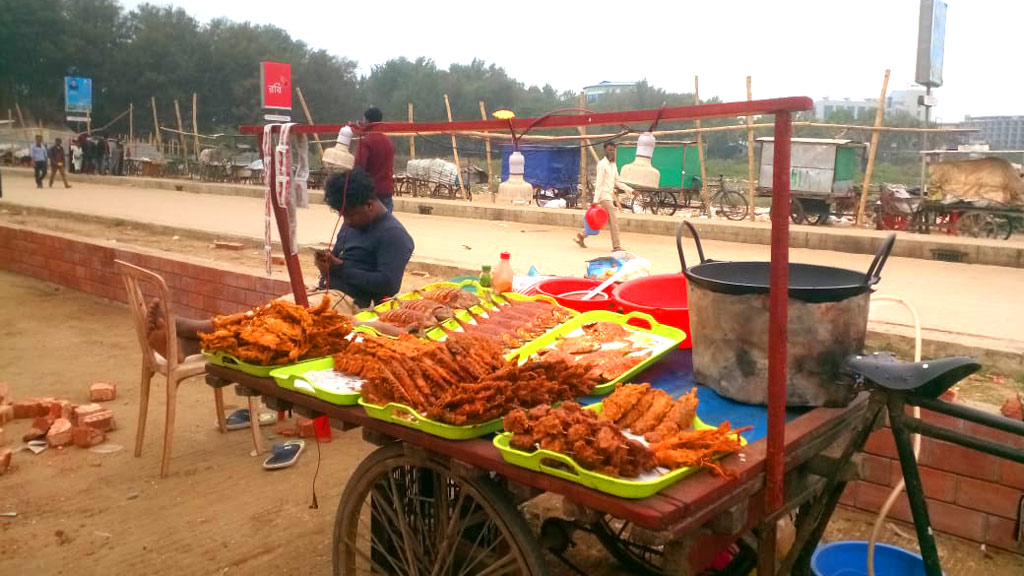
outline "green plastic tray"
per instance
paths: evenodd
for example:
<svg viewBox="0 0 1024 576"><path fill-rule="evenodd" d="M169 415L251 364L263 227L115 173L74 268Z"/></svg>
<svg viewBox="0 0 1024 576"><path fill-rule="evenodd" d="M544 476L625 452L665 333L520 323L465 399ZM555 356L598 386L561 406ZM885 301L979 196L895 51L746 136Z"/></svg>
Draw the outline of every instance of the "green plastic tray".
<svg viewBox="0 0 1024 576"><path fill-rule="evenodd" d="M336 405L356 405L360 397L359 392L349 393L339 393L327 390L318 386L304 375L310 372L325 370L330 370L334 368L334 361L331 357L302 362L294 365L278 368L270 372L270 376L274 379L280 387L311 396Z"/></svg>
<svg viewBox="0 0 1024 576"><path fill-rule="evenodd" d="M463 440L476 438L502 430L503 426L502 419L498 418L480 424L464 426L455 426L432 420L421 415L413 408L397 403L390 403L385 406L371 404L360 398L358 402L365 410L368 415L374 418L412 428L443 438L453 440Z"/></svg>
<svg viewBox="0 0 1024 576"><path fill-rule="evenodd" d="M202 351L202 353L210 364L224 367L236 370L253 376L262 377L268 377L273 370L295 364L291 364L266 366L257 365L244 362L231 355L226 354L218 351Z"/></svg>
<svg viewBox="0 0 1024 576"><path fill-rule="evenodd" d="M529 453L510 447L511 433L501 433L494 438L493 443L501 453L504 460L517 466L555 476L597 490L620 497L635 499L645 498L654 494L699 470L699 467L682 467L652 479L642 480L618 478L584 469L570 457L564 454L541 449ZM713 429L695 417L693 426L697 429ZM565 467L548 465L545 461L556 461ZM600 412L602 405L598 404L587 408ZM741 444L746 444L741 435Z"/></svg>
<svg viewBox="0 0 1024 576"><path fill-rule="evenodd" d="M645 369L667 353L677 348L687 335L678 328L660 324L649 315L639 312L634 312L624 315L608 311L599 310L585 312L569 320L519 349L515 354L520 357L520 362L524 362L543 348L547 347L562 337L580 328L584 325L595 322L607 322L621 325L631 331L654 335L670 340L654 350L647 359L610 381L595 387L593 394L602 395L613 391L617 383L627 380ZM629 323L635 320L643 320L651 327L646 329Z"/></svg>

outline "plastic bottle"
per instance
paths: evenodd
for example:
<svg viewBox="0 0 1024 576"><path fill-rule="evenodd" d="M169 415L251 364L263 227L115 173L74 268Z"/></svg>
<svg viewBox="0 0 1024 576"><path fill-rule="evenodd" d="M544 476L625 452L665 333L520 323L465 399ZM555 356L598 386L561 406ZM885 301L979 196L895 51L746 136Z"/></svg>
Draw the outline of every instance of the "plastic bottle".
<svg viewBox="0 0 1024 576"><path fill-rule="evenodd" d="M510 252L502 252L500 261L492 276L493 289L498 293L512 292L513 272L510 261Z"/></svg>
<svg viewBox="0 0 1024 576"><path fill-rule="evenodd" d="M479 278L479 282L482 287L487 288L492 288L492 284L491 265L483 265L481 271Z"/></svg>

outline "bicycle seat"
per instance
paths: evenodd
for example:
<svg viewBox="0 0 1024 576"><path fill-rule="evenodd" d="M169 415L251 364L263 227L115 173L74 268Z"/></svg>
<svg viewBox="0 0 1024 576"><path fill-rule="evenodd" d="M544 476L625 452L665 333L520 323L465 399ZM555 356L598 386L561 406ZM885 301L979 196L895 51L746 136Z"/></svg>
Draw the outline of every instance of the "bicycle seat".
<svg viewBox="0 0 1024 576"><path fill-rule="evenodd" d="M981 365L970 358L959 356L914 363L898 361L891 353L873 353L875 354L850 356L844 364L844 369L848 372L860 377L871 384L887 390L906 392L925 397L936 398L952 386L980 369Z"/></svg>

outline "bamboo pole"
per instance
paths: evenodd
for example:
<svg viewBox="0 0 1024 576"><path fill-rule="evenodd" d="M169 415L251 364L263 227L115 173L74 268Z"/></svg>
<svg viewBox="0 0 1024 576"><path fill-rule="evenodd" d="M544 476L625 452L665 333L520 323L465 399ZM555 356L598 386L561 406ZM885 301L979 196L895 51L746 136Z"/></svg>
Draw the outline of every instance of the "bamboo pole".
<svg viewBox="0 0 1024 576"><path fill-rule="evenodd" d="M129 139L128 137L129 147L132 144L134 136L134 107L133 103L130 103L129 112Z"/></svg>
<svg viewBox="0 0 1024 576"><path fill-rule="evenodd" d="M187 148L180 111L179 101L175 98L174 105L178 131L179 133L179 141L180 153L183 159L187 154Z"/></svg>
<svg viewBox="0 0 1024 576"><path fill-rule="evenodd" d="M452 149L457 172L460 194L463 199L467 197L464 186L458 152L455 133L454 132L451 136ZM444 99L448 121L452 123L453 119L448 94L444 94Z"/></svg>
<svg viewBox="0 0 1024 576"><path fill-rule="evenodd" d="M18 102L15 102L15 108L19 121L19 127L26 128L24 119L21 108Z"/></svg>
<svg viewBox="0 0 1024 576"><path fill-rule="evenodd" d="M873 171L879 136L879 131L873 131L871 141L868 160L865 172L855 224L859 227L863 220L866 204L866 200L869 189ZM886 69L876 111L874 127L880 127L883 120L886 97L887 86L890 75L890 70Z"/></svg>
<svg viewBox="0 0 1024 576"><path fill-rule="evenodd" d="M485 139L485 148L488 183L488 191L493 193L493 173L490 136L488 135ZM484 102L479 100L479 106L482 120L487 120L486 110ZM496 201L496 196L492 193L492 203Z"/></svg>
<svg viewBox="0 0 1024 576"><path fill-rule="evenodd" d="M309 108L300 87L296 87L296 92L305 117L308 124L314 124ZM316 141L322 157L324 151L323 142L318 139Z"/></svg>
<svg viewBox="0 0 1024 576"><path fill-rule="evenodd" d="M194 92L192 99L192 117L193 139L194 152L196 157L198 163L200 152L200 145L198 125L197 102L197 93Z"/></svg>
<svg viewBox="0 0 1024 576"><path fill-rule="evenodd" d="M747 142L748 146L747 151L748 173L748 210L750 221L755 221L755 183L754 144L753 116L749 114L746 118L747 134ZM746 80L747 100L752 102L751 76L747 76Z"/></svg>
<svg viewBox="0 0 1024 576"><path fill-rule="evenodd" d="M409 135L410 143L410 159L415 159L416 155L415 152L415 135ZM410 123L414 122L414 105L410 102L408 105L408 120Z"/></svg>
<svg viewBox="0 0 1024 576"><path fill-rule="evenodd" d="M87 135L91 136L91 114L90 112L86 112L86 121Z"/></svg>
<svg viewBox="0 0 1024 576"><path fill-rule="evenodd" d="M587 144L585 137L580 143L580 152L579 183L581 194L581 206L588 206L590 201L589 195L587 190L586 181L588 171L587 168L587 154L585 149L590 148ZM578 98L578 107L582 110L585 106L585 94L581 91ZM585 136L586 132L585 127L579 127L580 136Z"/></svg>
<svg viewBox="0 0 1024 576"><path fill-rule="evenodd" d="M158 152L163 152L162 147L162 139L160 133L155 97L151 95L151 104L154 126L153 135L155 136L156 144Z"/></svg>
<svg viewBox="0 0 1024 576"><path fill-rule="evenodd" d="M696 119L696 133L698 153L698 157L700 165L701 183L701 193L707 212L709 219L714 215L711 209L710 200L708 193L704 152L702 135L701 120ZM699 92L699 78L695 74L695 90L694 94L695 100L695 105L700 105Z"/></svg>

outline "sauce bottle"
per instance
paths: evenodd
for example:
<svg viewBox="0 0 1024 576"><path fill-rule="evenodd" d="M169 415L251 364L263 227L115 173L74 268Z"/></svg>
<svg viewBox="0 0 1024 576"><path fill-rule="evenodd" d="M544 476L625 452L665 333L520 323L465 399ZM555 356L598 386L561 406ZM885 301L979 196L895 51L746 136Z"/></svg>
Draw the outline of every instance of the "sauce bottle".
<svg viewBox="0 0 1024 576"><path fill-rule="evenodd" d="M500 261L492 276L493 289L499 294L512 291L513 275L513 271L510 262L510 252L502 252Z"/></svg>
<svg viewBox="0 0 1024 576"><path fill-rule="evenodd" d="M487 288L492 288L492 282L491 265L482 265L481 272L479 278L479 283L482 287Z"/></svg>

